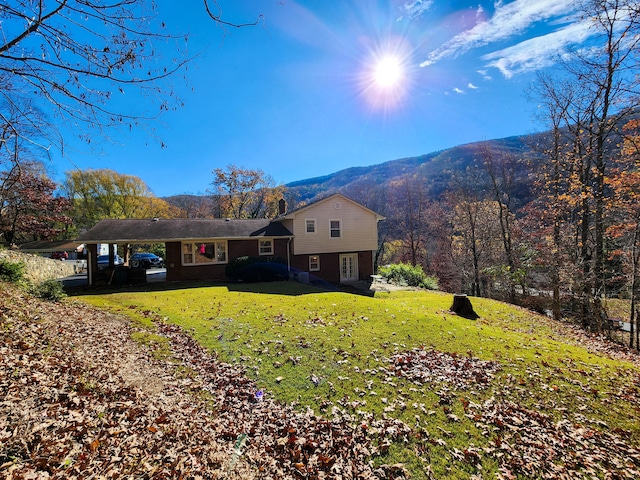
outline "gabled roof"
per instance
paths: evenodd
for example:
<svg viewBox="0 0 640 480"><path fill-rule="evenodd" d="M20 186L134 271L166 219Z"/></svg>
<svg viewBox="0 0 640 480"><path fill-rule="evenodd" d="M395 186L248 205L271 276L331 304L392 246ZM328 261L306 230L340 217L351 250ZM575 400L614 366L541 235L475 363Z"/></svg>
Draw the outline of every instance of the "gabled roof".
<svg viewBox="0 0 640 480"><path fill-rule="evenodd" d="M386 218L381 215L359 203L349 198L344 195L339 193L336 193L320 199L296 209L279 216L276 220L292 219L298 214L321 203L329 201L334 201L338 199L351 203L360 208L376 216L376 220L383 220Z"/></svg>
<svg viewBox="0 0 640 480"><path fill-rule="evenodd" d="M255 237L293 237L292 233L280 223L274 223L268 219L107 219L101 221L85 233L79 236L76 241L86 243L159 243L169 241L201 240L218 238L225 239L239 239Z"/></svg>

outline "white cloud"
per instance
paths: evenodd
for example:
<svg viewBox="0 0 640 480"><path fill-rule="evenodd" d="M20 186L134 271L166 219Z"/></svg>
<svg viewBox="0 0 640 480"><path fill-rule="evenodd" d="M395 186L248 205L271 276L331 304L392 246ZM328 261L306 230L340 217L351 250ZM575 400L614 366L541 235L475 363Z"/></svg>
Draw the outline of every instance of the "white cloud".
<svg viewBox="0 0 640 480"><path fill-rule="evenodd" d="M483 69L480 69L476 71L482 76L484 80L488 81L492 80L492 76L488 74L487 70Z"/></svg>
<svg viewBox="0 0 640 480"><path fill-rule="evenodd" d="M462 90L456 87L452 89L453 92L458 94L462 94L466 93Z"/></svg>
<svg viewBox="0 0 640 480"><path fill-rule="evenodd" d="M421 66L428 66L444 58L455 57L472 49L508 39L524 32L527 28L536 23L572 13L574 9L572 0L516 0L507 4L497 3L493 17L485 21L481 21L470 29L460 33L438 48L431 52Z"/></svg>
<svg viewBox="0 0 640 480"><path fill-rule="evenodd" d="M405 3L400 9L408 18L412 19L420 16L426 11L430 9L433 3L433 0L413 0L415 1ZM404 17L402 16L398 19L400 20Z"/></svg>
<svg viewBox="0 0 640 480"><path fill-rule="evenodd" d="M543 68L552 65L557 59L569 46L581 44L589 38L589 22L579 22L545 35L529 39L501 50L485 55L481 58L487 62L487 67L497 68L507 79L516 74Z"/></svg>
<svg viewBox="0 0 640 480"><path fill-rule="evenodd" d="M469 82L467 86L470 90L471 89L475 90L479 88L479 87L470 82L470 84Z"/></svg>

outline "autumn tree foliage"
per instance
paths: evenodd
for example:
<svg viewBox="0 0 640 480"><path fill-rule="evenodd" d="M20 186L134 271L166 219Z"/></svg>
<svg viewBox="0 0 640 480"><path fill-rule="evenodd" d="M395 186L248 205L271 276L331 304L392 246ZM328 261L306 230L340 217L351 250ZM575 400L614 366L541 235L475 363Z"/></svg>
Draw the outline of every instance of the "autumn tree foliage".
<svg viewBox="0 0 640 480"><path fill-rule="evenodd" d="M640 331L638 327L638 297L640 293L640 171L636 169L628 171L616 171L607 179L607 183L615 193L609 200L609 206L613 217L608 232L618 248L610 253L611 256L619 258L622 264L622 273L629 291L630 307L629 323L631 327L630 342L630 347L636 346L640 348Z"/></svg>
<svg viewBox="0 0 640 480"><path fill-rule="evenodd" d="M640 133L640 123L639 119L634 119L625 124L624 131L625 135L621 153L622 159L619 167L613 170L606 180L608 187L612 193L607 200L607 211L611 219L607 232L615 248L610 252L610 256L620 264L620 274L624 280L630 302L629 317L630 331L629 346L640 349L640 314L638 304L638 300L640 293Z"/></svg>
<svg viewBox="0 0 640 480"><path fill-rule="evenodd" d="M373 179L367 178L362 178L348 184L347 187L340 189L340 193L374 211L383 215L387 215L390 205L390 188L386 185L381 184Z"/></svg>
<svg viewBox="0 0 640 480"><path fill-rule="evenodd" d="M637 72L640 12L636 3L629 0L601 2L586 0L579 3L584 19L590 26L591 48L572 52L563 57L560 69L555 77L548 73L540 76L536 90L551 136L543 151L544 159L538 171L539 198L537 208L538 216L548 235L541 244L547 244L556 254L551 264L552 286L554 293L554 315L559 316L560 290L560 272L567 266L579 266L579 273L571 290L565 289L564 294L571 297L574 313L580 316L585 327L597 331L604 331L609 327L599 299L612 288L611 248L614 244L608 234L612 221L607 205L611 192L610 175L618 168L626 169L617 153L621 140L627 136L622 128L637 110L639 88ZM557 263L562 259L567 260L565 264ZM548 218L542 220L542 211Z"/></svg>
<svg viewBox="0 0 640 480"><path fill-rule="evenodd" d="M167 197L166 200L169 204L181 209L184 214L184 218L198 218L203 219L210 218L214 218L214 211L217 207L209 196L195 195L189 195L186 194Z"/></svg>
<svg viewBox="0 0 640 480"><path fill-rule="evenodd" d="M285 186L276 186L272 177L259 169L253 170L230 164L225 169L217 168L213 170L214 179L212 183L212 199L217 208L216 217L221 218L234 218L238 219L257 218L275 218L278 214L278 203L285 195Z"/></svg>
<svg viewBox="0 0 640 480"><path fill-rule="evenodd" d="M121 174L109 169L89 169L67 171L63 188L71 204L71 216L77 229L89 228L100 220L110 218L180 218L184 216L183 211L154 196L145 183L140 178L131 175Z"/></svg>
<svg viewBox="0 0 640 480"><path fill-rule="evenodd" d="M0 172L0 233L3 241L9 244L37 240L52 240L58 237L71 224L71 218L67 216L68 200L56 195L57 184L47 177L41 165L36 163L15 164L10 170Z"/></svg>

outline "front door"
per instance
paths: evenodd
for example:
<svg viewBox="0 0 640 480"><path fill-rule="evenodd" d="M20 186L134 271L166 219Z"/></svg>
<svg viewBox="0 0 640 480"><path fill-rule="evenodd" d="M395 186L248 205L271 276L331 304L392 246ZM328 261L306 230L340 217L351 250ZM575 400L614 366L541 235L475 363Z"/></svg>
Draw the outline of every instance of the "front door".
<svg viewBox="0 0 640 480"><path fill-rule="evenodd" d="M341 283L353 281L358 281L358 254L344 254L340 256L340 281Z"/></svg>

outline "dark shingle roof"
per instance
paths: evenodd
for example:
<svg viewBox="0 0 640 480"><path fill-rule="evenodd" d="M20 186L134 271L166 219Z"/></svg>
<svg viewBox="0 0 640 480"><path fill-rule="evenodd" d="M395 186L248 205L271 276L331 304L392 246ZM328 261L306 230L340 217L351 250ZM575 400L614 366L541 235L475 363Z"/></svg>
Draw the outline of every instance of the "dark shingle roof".
<svg viewBox="0 0 640 480"><path fill-rule="evenodd" d="M58 241L34 241L22 244L18 247L21 251L30 252L36 252L40 253L44 252L67 251L73 251L82 244L71 240L60 240Z"/></svg>
<svg viewBox="0 0 640 480"><path fill-rule="evenodd" d="M273 223L267 219L120 219L107 219L101 221L89 230L78 237L76 241L86 243L111 243L126 242L153 243L157 242L220 238L229 239L237 239L255 237L293 237L292 233L280 223Z"/></svg>

